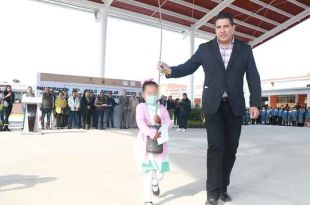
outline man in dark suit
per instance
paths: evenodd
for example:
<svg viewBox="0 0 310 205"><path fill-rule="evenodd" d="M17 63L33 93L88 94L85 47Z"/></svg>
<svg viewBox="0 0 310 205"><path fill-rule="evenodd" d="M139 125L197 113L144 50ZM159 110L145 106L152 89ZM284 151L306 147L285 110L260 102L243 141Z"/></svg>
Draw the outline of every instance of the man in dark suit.
<svg viewBox="0 0 310 205"><path fill-rule="evenodd" d="M205 77L202 98L202 110L206 118L206 124L208 141L207 172L207 181L206 186L208 198L205 205L217 205L219 199L226 202L231 201L231 197L227 194L227 188L230 182L230 176L235 160L241 132L242 120L246 110L243 89L243 83L244 73L246 76L250 93L250 113L252 119L257 119L259 115L258 109L261 105L261 90L260 77L256 66L251 47L235 38L234 35L235 27L232 15L225 13L221 13L216 17L215 26L216 38L206 43L201 44L193 56L183 64L177 66L169 67L166 63L158 62L158 69L165 74L167 78L177 78L189 75L193 73L202 65L205 73Z"/></svg>

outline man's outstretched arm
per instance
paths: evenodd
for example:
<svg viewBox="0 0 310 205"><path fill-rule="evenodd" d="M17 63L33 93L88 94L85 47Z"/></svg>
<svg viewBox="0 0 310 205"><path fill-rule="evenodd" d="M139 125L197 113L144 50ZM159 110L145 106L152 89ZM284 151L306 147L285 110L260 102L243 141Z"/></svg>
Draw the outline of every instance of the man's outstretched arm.
<svg viewBox="0 0 310 205"><path fill-rule="evenodd" d="M201 64L201 46L199 46L199 47L192 57L183 64L181 64L177 66L169 67L166 63L162 62L159 62L157 68L158 66L158 70L159 70L166 75L167 78L177 78L186 76L191 74L195 72Z"/></svg>

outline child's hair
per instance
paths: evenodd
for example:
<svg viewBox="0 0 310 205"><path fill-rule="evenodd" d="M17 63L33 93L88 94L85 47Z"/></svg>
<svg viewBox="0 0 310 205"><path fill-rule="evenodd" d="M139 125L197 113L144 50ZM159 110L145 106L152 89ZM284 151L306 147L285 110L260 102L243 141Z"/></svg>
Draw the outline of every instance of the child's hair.
<svg viewBox="0 0 310 205"><path fill-rule="evenodd" d="M142 86L142 91L144 92L146 88L146 87L151 85L157 87L158 89L158 84L155 82L151 80L147 81L145 81Z"/></svg>

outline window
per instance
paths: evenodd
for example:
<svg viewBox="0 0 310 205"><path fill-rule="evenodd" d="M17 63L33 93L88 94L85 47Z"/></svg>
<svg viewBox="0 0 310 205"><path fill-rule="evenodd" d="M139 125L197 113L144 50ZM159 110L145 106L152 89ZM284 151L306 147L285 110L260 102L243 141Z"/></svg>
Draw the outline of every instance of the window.
<svg viewBox="0 0 310 205"><path fill-rule="evenodd" d="M295 95L281 95L277 96L277 102L280 103L295 103Z"/></svg>

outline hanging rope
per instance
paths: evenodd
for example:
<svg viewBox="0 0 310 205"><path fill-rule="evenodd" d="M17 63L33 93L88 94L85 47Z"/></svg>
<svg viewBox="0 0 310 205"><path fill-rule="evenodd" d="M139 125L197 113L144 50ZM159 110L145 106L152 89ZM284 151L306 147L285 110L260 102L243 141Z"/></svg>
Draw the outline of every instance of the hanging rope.
<svg viewBox="0 0 310 205"><path fill-rule="evenodd" d="M161 5L161 0L158 0L158 8L159 18L160 34L160 40L159 57L159 63L163 62L162 61L162 57L163 41L163 29L162 12L161 8L167 1L167 0L162 4ZM163 74L162 74L159 69L158 72L158 78L157 83L159 87L160 85L160 81ZM155 117L156 118L158 117L157 114L159 106L156 106ZM152 14L152 15L153 16L155 13ZM154 119L155 121L157 120L155 119Z"/></svg>
<svg viewBox="0 0 310 205"><path fill-rule="evenodd" d="M160 64L162 61L162 57L163 41L163 28L162 13L161 6L162 8L163 4L167 2L167 0L162 4L161 5L161 0L158 0L158 9L159 17L160 33L160 42L159 46L160 44L159 53L159 60ZM162 74L159 70L158 72L158 82L157 80L158 85L160 85L160 81Z"/></svg>

